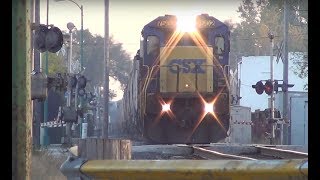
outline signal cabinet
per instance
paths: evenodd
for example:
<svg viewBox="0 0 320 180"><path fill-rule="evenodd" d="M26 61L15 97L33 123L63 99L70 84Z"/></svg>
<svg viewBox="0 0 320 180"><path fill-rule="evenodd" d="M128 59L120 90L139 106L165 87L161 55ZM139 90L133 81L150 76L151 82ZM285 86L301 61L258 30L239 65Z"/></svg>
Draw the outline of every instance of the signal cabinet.
<svg viewBox="0 0 320 180"><path fill-rule="evenodd" d="M289 129L288 136L289 136L288 140L290 145L302 145L307 151L308 145L308 92L294 91L288 91L288 107ZM275 108L279 109L281 113L282 118L283 116L283 92L279 92L279 93L275 95Z"/></svg>
<svg viewBox="0 0 320 180"><path fill-rule="evenodd" d="M231 106L231 113L230 111L231 116L229 133L229 137L227 138L227 142L232 143L246 144L250 144L251 142L251 128L252 124L251 117L251 108L237 105L233 105L235 106Z"/></svg>

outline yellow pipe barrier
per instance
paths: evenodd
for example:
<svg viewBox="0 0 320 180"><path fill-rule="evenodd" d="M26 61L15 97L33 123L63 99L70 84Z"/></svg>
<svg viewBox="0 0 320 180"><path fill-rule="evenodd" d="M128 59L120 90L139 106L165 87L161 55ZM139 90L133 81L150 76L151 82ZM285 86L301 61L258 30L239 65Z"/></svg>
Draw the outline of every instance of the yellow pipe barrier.
<svg viewBox="0 0 320 180"><path fill-rule="evenodd" d="M308 179L308 159L295 159L293 160L260 160L256 161L246 160L171 160L92 160L85 163L80 167L81 174L94 179L110 179L114 180L119 179L128 179L132 180L139 179L157 179L161 180L176 179L181 179L185 180L192 179L203 179L238 180L248 180L252 179L259 180L270 180L275 179L280 180L293 179L297 180L304 179Z"/></svg>

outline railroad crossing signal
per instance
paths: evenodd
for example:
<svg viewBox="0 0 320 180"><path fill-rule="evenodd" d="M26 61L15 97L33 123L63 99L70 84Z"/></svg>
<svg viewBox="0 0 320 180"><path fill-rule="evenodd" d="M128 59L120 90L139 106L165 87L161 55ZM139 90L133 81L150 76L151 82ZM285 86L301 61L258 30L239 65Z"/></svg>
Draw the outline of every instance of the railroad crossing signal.
<svg viewBox="0 0 320 180"><path fill-rule="evenodd" d="M71 76L70 75L69 83L72 88L77 88L76 85L77 87L77 83L78 85L78 89L84 89L86 86L87 81L86 77L82 75L78 77L75 75Z"/></svg>
<svg viewBox="0 0 320 180"><path fill-rule="evenodd" d="M71 76L69 81L70 85L72 88L76 88L77 80L78 79L74 76Z"/></svg>
<svg viewBox="0 0 320 180"><path fill-rule="evenodd" d="M282 91L285 92L289 90L287 89L294 86L294 84L288 84L282 83L284 84L280 84L277 82L281 80L274 80L273 84L271 81L272 80L266 80L265 84L262 83L263 80L260 80L262 81L258 81L255 85L252 85L252 89L253 88L256 90L257 94L261 95L264 91L267 95L271 95L273 91L277 93L278 93L280 87L281 89L282 87Z"/></svg>
<svg viewBox="0 0 320 180"><path fill-rule="evenodd" d="M252 88L256 88L255 89L257 93L258 95L259 93L259 95L263 93L264 89L264 85L263 85L262 81L259 81L255 84L257 85L252 85Z"/></svg>
<svg viewBox="0 0 320 180"><path fill-rule="evenodd" d="M86 80L85 76L80 76L78 79L78 86L81 90L82 89L86 87L87 79Z"/></svg>
<svg viewBox="0 0 320 180"><path fill-rule="evenodd" d="M80 97L81 95L81 97L85 95L86 94L85 89L87 81L87 78L86 80L85 75L84 77L83 75L79 77L77 81L78 81L78 93Z"/></svg>
<svg viewBox="0 0 320 180"><path fill-rule="evenodd" d="M40 25L36 27L35 34L35 38L34 45L35 49L36 49L41 52L50 51L48 52L54 53L58 52L61 48L63 44L63 35L60 29L59 28L52 25L48 26L44 25Z"/></svg>
<svg viewBox="0 0 320 180"><path fill-rule="evenodd" d="M265 82L264 88L265 92L267 95L271 95L274 90L273 83L269 80Z"/></svg>

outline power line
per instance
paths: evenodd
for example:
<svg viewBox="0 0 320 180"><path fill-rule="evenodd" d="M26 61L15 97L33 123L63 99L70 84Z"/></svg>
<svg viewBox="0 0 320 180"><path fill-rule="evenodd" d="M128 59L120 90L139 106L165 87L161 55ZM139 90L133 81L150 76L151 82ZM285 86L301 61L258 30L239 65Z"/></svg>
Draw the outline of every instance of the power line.
<svg viewBox="0 0 320 180"><path fill-rule="evenodd" d="M231 37L233 38L237 38L237 40L246 40L257 39L261 39L270 38L266 36L260 36L262 37L258 37L246 38L240 38L240 39L236 37ZM300 34L288 35L292 37L301 36L308 35L308 33L303 33L301 34ZM276 35L273 37L281 37L283 36Z"/></svg>

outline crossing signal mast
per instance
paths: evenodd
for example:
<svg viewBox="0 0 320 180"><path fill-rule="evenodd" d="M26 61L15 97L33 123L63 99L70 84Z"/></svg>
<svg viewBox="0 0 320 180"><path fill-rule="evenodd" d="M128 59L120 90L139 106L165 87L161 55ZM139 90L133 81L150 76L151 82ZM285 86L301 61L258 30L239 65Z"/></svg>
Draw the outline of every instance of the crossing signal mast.
<svg viewBox="0 0 320 180"><path fill-rule="evenodd" d="M264 91L267 95L271 95L273 92L278 93L280 87L283 92L287 92L288 90L288 88L290 88L294 86L294 84L284 84L286 83L279 84L279 81L284 81L282 80L275 80L274 79L273 84L271 80L260 80L254 85L252 85L252 88L254 88L257 94L261 95ZM265 84L263 84L263 81L265 81Z"/></svg>
<svg viewBox="0 0 320 180"><path fill-rule="evenodd" d="M270 40L270 79L268 80L262 80L258 81L255 85L252 85L252 89L253 87L259 95L263 94L264 91L267 95L271 96L271 108L270 106L271 112L271 118L268 120L273 124L272 129L272 136L270 139L270 144L273 144L273 142L275 139L275 126L279 119L276 119L274 116L274 92L278 92L279 87L281 87L283 92L287 92L289 87L293 87L295 85L291 84L287 84L283 82L282 84L279 84L278 81L283 81L281 80L274 80L273 75L273 45L274 47L273 41L274 35L270 32L269 31L268 36ZM282 138L283 140L282 133L282 129L281 131L281 142L280 142L282 145ZM265 82L264 85L262 81L266 81ZM281 123L282 125L284 124L282 123Z"/></svg>

